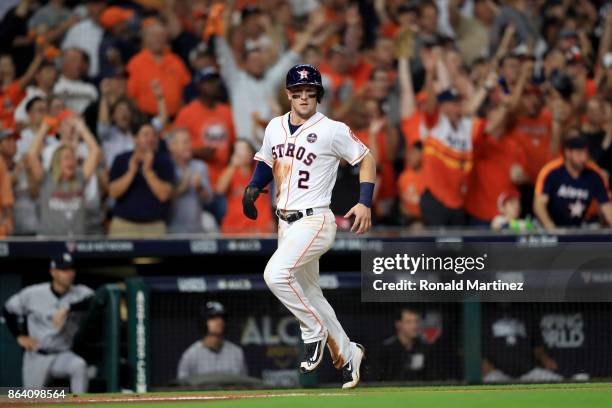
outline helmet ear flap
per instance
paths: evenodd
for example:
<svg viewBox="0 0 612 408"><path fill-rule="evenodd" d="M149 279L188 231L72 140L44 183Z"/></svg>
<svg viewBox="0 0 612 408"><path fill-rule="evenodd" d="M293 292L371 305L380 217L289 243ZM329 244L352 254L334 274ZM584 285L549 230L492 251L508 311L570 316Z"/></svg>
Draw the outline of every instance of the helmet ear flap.
<svg viewBox="0 0 612 408"><path fill-rule="evenodd" d="M317 102L320 103L324 95L324 88L320 87L317 92Z"/></svg>

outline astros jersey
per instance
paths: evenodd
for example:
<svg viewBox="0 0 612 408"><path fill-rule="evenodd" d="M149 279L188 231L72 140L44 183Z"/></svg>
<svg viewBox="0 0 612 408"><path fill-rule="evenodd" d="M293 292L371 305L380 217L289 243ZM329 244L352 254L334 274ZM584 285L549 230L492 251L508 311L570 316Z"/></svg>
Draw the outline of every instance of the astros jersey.
<svg viewBox="0 0 612 408"><path fill-rule="evenodd" d="M353 166L359 163L370 150L357 139L347 125L330 119L318 111L304 123L291 135L289 129L289 113L272 119L266 128L262 147L255 156L256 160L262 161L272 167L277 191L275 199L277 208L283 210L299 210L329 206L340 159L344 159Z"/></svg>
<svg viewBox="0 0 612 408"><path fill-rule="evenodd" d="M578 178L574 179L567 171L562 158L558 158L545 165L539 174L536 185L536 195L548 194L549 200L548 209L551 217L557 226L579 226L586 217L588 208L594 198L601 205L608 202L609 198L605 180L602 176L602 171L593 162L588 162Z"/></svg>
<svg viewBox="0 0 612 408"><path fill-rule="evenodd" d="M425 114L417 112L415 114L421 116L418 127L421 141L423 139L423 168L422 172L425 188L439 201L448 208L463 208L467 187L468 176L473 166L473 146L484 130L484 121L480 119L462 118L455 129L446 116L439 114L437 121L429 128Z"/></svg>

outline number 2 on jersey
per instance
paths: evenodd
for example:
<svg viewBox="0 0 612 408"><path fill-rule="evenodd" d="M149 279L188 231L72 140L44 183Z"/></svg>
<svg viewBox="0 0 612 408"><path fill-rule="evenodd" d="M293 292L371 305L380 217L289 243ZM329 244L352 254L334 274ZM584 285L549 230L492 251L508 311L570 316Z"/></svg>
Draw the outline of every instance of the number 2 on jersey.
<svg viewBox="0 0 612 408"><path fill-rule="evenodd" d="M305 183L309 181L309 179L310 175L308 171L302 170L301 170L297 173L299 174L298 187L298 188L307 189L309 188L307 184Z"/></svg>

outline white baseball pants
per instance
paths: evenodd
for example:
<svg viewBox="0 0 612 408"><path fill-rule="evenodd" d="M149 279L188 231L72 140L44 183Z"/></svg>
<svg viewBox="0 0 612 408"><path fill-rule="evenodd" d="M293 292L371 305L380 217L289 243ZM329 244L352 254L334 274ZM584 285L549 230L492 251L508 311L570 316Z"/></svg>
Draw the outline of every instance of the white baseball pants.
<svg viewBox="0 0 612 408"><path fill-rule="evenodd" d="M326 330L328 334L327 344L335 367L340 370L352 357L353 348L333 309L323 295L319 282L319 258L330 249L335 239L336 229L335 217L330 209L322 213L303 218L290 224L279 219L278 248L268 262L263 276L268 286L274 294L291 312L299 320L303 343L310 343L323 339Z"/></svg>
<svg viewBox="0 0 612 408"><path fill-rule="evenodd" d="M72 393L78 394L87 393L89 381L86 362L83 358L69 350L67 351L45 355L39 354L33 351L28 351L24 353L23 362L23 387L28 388L37 389L45 386L49 378L66 378L70 379L70 389Z"/></svg>

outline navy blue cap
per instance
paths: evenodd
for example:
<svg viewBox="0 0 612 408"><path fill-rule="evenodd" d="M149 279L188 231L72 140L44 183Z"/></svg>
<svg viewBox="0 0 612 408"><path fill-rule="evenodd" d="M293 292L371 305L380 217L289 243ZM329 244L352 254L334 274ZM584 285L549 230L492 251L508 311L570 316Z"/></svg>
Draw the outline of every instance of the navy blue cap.
<svg viewBox="0 0 612 408"><path fill-rule="evenodd" d="M60 255L52 257L50 265L50 268L53 269L67 270L74 269L74 260L71 254L66 252Z"/></svg>
<svg viewBox="0 0 612 408"><path fill-rule="evenodd" d="M577 38L578 38L578 35L576 31L568 29L564 29L559 32L558 36L560 39Z"/></svg>
<svg viewBox="0 0 612 408"><path fill-rule="evenodd" d="M14 129L6 128L0 128L0 140L13 136L17 134L15 130Z"/></svg>
<svg viewBox="0 0 612 408"><path fill-rule="evenodd" d="M253 15L263 14L262 10L258 7L254 5L247 5L242 9L241 14L241 20L243 21Z"/></svg>
<svg viewBox="0 0 612 408"><path fill-rule="evenodd" d="M417 0L412 0L401 3L398 7L397 12L398 14L410 12L417 12L419 4Z"/></svg>
<svg viewBox="0 0 612 408"><path fill-rule="evenodd" d="M216 68L210 66L208 67L202 68L201 70L196 72L194 75L193 79L194 83L200 83L200 82L215 78L219 78L219 73Z"/></svg>
<svg viewBox="0 0 612 408"><path fill-rule="evenodd" d="M222 317L227 315L225 308L220 302L216 301L207 301L205 305L204 312L206 319L209 319L215 317L222 316Z"/></svg>
<svg viewBox="0 0 612 408"><path fill-rule="evenodd" d="M585 135L580 134L580 135L567 138L564 142L563 145L565 149L586 149L588 146L588 142L587 137L583 136Z"/></svg>
<svg viewBox="0 0 612 408"><path fill-rule="evenodd" d="M437 101L438 103L451 102L459 101L460 100L460 96L459 94L456 90L452 89L447 89L437 94Z"/></svg>

